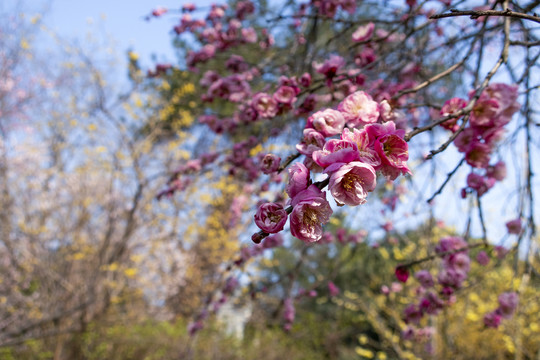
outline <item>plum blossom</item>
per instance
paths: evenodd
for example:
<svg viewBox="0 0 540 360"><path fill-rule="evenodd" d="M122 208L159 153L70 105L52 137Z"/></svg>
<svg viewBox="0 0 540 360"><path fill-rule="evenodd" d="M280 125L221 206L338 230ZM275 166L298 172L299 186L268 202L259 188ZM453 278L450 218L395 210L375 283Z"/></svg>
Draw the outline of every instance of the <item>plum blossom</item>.
<svg viewBox="0 0 540 360"><path fill-rule="evenodd" d="M478 168L485 168L489 165L491 149L487 144L476 141L473 141L470 145L466 154L466 162L473 167Z"/></svg>
<svg viewBox="0 0 540 360"><path fill-rule="evenodd" d="M342 133L341 138L343 140L351 142L356 144L358 148L359 155L360 161L370 165L376 169L380 167L381 163L380 157L374 149L370 147L370 139L369 135L365 129L359 130L354 128L352 132L347 128L345 128Z"/></svg>
<svg viewBox="0 0 540 360"><path fill-rule="evenodd" d="M493 83L488 86L484 91L486 95L493 99L497 101L499 105L499 111L496 117L503 118L507 118L507 120L502 120L502 122L507 123L512 115L520 109L520 105L517 101L518 93L518 85L509 85L501 83Z"/></svg>
<svg viewBox="0 0 540 360"><path fill-rule="evenodd" d="M362 91L358 91L346 97L343 101L338 104L338 110L342 112L349 127L360 127L363 125L377 122L379 115L379 108L377 103L372 99L370 95Z"/></svg>
<svg viewBox="0 0 540 360"><path fill-rule="evenodd" d="M353 42L361 42L369 40L372 36L374 31L375 26L373 22L369 22L368 24L362 25L360 26L353 32L352 37Z"/></svg>
<svg viewBox="0 0 540 360"><path fill-rule="evenodd" d="M313 161L321 167L325 168L335 163L348 163L354 161L358 161L360 158L358 148L355 143L343 140L331 139L324 146L322 150L314 151L312 155Z"/></svg>
<svg viewBox="0 0 540 360"><path fill-rule="evenodd" d="M487 178L482 176L475 173L470 173L467 177L467 184L471 189L475 190L480 197L484 195L494 184L495 182L493 178Z"/></svg>
<svg viewBox="0 0 540 360"><path fill-rule="evenodd" d="M399 281L404 283L407 282L407 281L409 277L409 271L407 268L407 267L400 265L401 266L397 266L395 270L395 275L396 277Z"/></svg>
<svg viewBox="0 0 540 360"><path fill-rule="evenodd" d="M303 130L303 138L301 142L296 145L296 149L302 154L310 157L314 151L320 150L324 147L325 141L324 136L313 128L308 128Z"/></svg>
<svg viewBox="0 0 540 360"><path fill-rule="evenodd" d="M503 161L499 161L494 165L490 165L486 170L486 176L492 178L493 178L498 181L502 181L506 177L507 171L506 165Z"/></svg>
<svg viewBox="0 0 540 360"><path fill-rule="evenodd" d="M490 259L486 252L485 251L481 251L477 254L476 259L476 260L480 265L485 266L489 264Z"/></svg>
<svg viewBox="0 0 540 360"><path fill-rule="evenodd" d="M515 311L518 305L519 301L519 297L517 293L513 292L506 292L501 294L498 298L499 306L497 310L500 315L505 318L510 318Z"/></svg>
<svg viewBox="0 0 540 360"><path fill-rule="evenodd" d="M263 203L258 209L254 216L255 224L262 230L268 233L277 233L282 230L287 220L288 215L286 211L281 204L274 203Z"/></svg>
<svg viewBox="0 0 540 360"><path fill-rule="evenodd" d="M485 326L487 327L496 328L499 326L502 319L502 316L495 311L494 311L485 315L483 321Z"/></svg>
<svg viewBox="0 0 540 360"><path fill-rule="evenodd" d="M289 298L286 298L284 302L284 312L283 316L286 323L290 323L289 324L293 322L295 317L295 311L293 299Z"/></svg>
<svg viewBox="0 0 540 360"><path fill-rule="evenodd" d="M323 64L319 63L313 62L313 67L317 73L323 74L327 80L327 85L331 85L333 79L339 71L346 63L343 57L336 55L331 55L329 59L327 59Z"/></svg>
<svg viewBox="0 0 540 360"><path fill-rule="evenodd" d="M339 206L345 204L351 206L357 206L366 202L367 193L373 191L376 186L376 173L372 166L358 161L354 161L346 164L340 163L335 163L326 168L325 172L330 173L329 190Z"/></svg>
<svg viewBox="0 0 540 360"><path fill-rule="evenodd" d="M383 136L377 139L374 144L374 148L381 160L381 171L385 176L391 180L395 180L397 176L411 173L406 163L408 159L408 145L402 138L394 134Z"/></svg>
<svg viewBox="0 0 540 360"><path fill-rule="evenodd" d="M506 223L507 230L509 234L513 234L518 235L521 233L522 227L521 219L519 218L517 218Z"/></svg>
<svg viewBox="0 0 540 360"><path fill-rule="evenodd" d="M312 127L326 137L336 135L341 133L345 125L345 119L342 113L336 110L330 109L325 109L325 110L316 112L308 118L307 126L311 126Z"/></svg>
<svg viewBox="0 0 540 360"><path fill-rule="evenodd" d="M289 182L286 188L286 192L292 200L299 193L308 188L310 179L310 172L304 164L296 162L288 169L289 175Z"/></svg>
<svg viewBox="0 0 540 360"><path fill-rule="evenodd" d="M281 158L273 154L266 154L263 158L261 164L261 171L265 174L271 174L275 172L279 169Z"/></svg>
<svg viewBox="0 0 540 360"><path fill-rule="evenodd" d="M252 102L252 106L257 112L260 117L268 119L276 116L278 112L278 105L276 101L273 97L265 93L260 92L254 95Z"/></svg>
<svg viewBox="0 0 540 360"><path fill-rule="evenodd" d="M453 98L446 101L443 106L440 112L440 116L446 116L451 115L463 109L467 104L466 100L459 98ZM441 126L446 129L451 130L449 131L455 132L459 129L459 125L457 125L458 118L454 118L449 120L442 123Z"/></svg>
<svg viewBox="0 0 540 360"><path fill-rule="evenodd" d="M310 86L312 81L311 75L308 73L304 73L299 79L299 81L300 85L306 88Z"/></svg>
<svg viewBox="0 0 540 360"><path fill-rule="evenodd" d="M292 201L293 210L290 216L290 226L292 235L305 242L315 242L321 239L323 232L322 225L328 222L332 213L331 207L326 199L326 195L316 185L311 185L308 189L302 191L295 196Z"/></svg>
<svg viewBox="0 0 540 360"><path fill-rule="evenodd" d="M481 97L476 103L472 110L470 118L470 123L472 127L488 127L494 125L494 119L497 114L499 110L499 102L493 99L485 97Z"/></svg>
<svg viewBox="0 0 540 360"><path fill-rule="evenodd" d="M331 281L328 282L328 287L330 295L331 296L336 296L340 293L340 289Z"/></svg>
<svg viewBox="0 0 540 360"><path fill-rule="evenodd" d="M296 92L294 88L290 86L282 86L277 89L273 96L273 99L279 103L288 105L292 105L297 99L296 96Z"/></svg>
<svg viewBox="0 0 540 360"><path fill-rule="evenodd" d="M427 270L420 270L415 273L415 277L424 288L429 288L433 286L434 284L433 278L429 271Z"/></svg>

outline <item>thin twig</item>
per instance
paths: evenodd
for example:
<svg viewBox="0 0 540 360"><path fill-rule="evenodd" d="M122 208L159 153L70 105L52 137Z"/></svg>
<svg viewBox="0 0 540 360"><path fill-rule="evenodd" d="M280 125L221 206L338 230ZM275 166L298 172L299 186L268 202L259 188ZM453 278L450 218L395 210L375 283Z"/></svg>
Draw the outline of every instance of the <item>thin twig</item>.
<svg viewBox="0 0 540 360"><path fill-rule="evenodd" d="M483 235L482 239L485 246L486 244L487 246L487 233L484 218L481 204L480 195L479 196L477 192L476 200L477 198L477 204L480 222L481 224Z"/></svg>
<svg viewBox="0 0 540 360"><path fill-rule="evenodd" d="M466 158L462 158L460 162L457 165L451 172L447 174L447 178L446 179L436 192L427 200L427 203L431 203L436 196L440 194L453 175L454 175L461 165L464 163L465 159Z"/></svg>
<svg viewBox="0 0 540 360"><path fill-rule="evenodd" d="M525 13L514 12L509 9L503 11L491 10L477 11L467 10L463 11L453 10L449 13L441 14L437 14L430 16L430 19L438 19L450 17L469 16L473 19L477 19L482 16L497 16L517 18L524 19L540 23L540 17L533 15L523 14Z"/></svg>

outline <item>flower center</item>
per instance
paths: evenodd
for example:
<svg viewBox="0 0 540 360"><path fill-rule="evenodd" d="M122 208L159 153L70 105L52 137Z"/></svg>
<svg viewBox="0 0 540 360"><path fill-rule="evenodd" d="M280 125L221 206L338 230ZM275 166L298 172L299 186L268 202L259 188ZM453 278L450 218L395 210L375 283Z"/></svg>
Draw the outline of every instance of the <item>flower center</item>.
<svg viewBox="0 0 540 360"><path fill-rule="evenodd" d="M304 212L303 217L303 223L307 225L311 225L312 226L317 224L318 223L319 223L316 211L312 209L308 209Z"/></svg>
<svg viewBox="0 0 540 360"><path fill-rule="evenodd" d="M362 180L358 175L349 173L343 177L342 184L343 188L347 191L351 191L355 188L354 184L358 182L362 184L364 184Z"/></svg>

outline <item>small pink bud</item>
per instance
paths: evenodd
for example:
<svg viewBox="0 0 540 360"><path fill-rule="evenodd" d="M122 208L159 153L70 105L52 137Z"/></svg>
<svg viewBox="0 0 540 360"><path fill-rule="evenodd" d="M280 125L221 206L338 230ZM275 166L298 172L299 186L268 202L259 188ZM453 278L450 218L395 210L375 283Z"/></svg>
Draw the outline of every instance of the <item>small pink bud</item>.
<svg viewBox="0 0 540 360"><path fill-rule="evenodd" d="M395 275L397 279L401 282L406 283L409 277L409 273L408 269L404 266L400 265L401 266L396 267L395 271Z"/></svg>

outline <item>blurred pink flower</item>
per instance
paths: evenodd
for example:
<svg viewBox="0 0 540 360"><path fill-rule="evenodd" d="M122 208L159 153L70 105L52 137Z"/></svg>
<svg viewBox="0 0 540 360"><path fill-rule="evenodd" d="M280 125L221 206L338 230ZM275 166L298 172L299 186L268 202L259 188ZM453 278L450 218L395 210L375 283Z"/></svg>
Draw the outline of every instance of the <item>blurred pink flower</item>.
<svg viewBox="0 0 540 360"><path fill-rule="evenodd" d="M360 26L353 32L352 37L353 42L361 42L369 40L372 36L374 31L375 26L373 22L369 22L368 24L362 25Z"/></svg>
<svg viewBox="0 0 540 360"><path fill-rule="evenodd" d="M522 227L521 219L519 218L517 218L506 223L507 230L509 234L514 234L518 235L521 233Z"/></svg>
<svg viewBox="0 0 540 360"><path fill-rule="evenodd" d="M254 216L255 224L262 230L268 233L276 233L282 230L287 220L288 215L286 211L284 210L282 205L275 203L263 203L258 209Z"/></svg>

